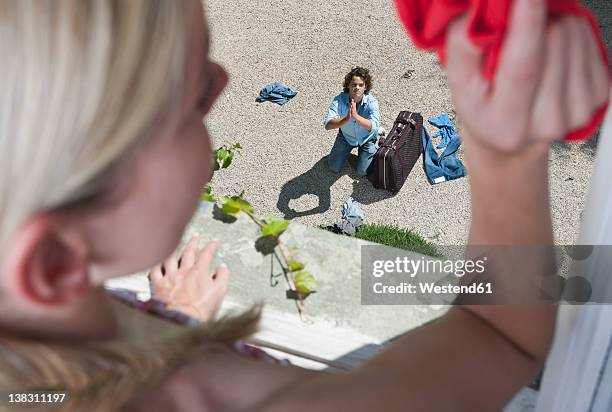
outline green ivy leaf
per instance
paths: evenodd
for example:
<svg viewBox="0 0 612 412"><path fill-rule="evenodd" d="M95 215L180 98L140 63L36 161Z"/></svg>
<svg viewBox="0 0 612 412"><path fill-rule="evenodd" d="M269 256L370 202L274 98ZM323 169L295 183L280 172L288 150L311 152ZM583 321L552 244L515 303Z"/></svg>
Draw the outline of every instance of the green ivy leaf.
<svg viewBox="0 0 612 412"><path fill-rule="evenodd" d="M230 153L227 149L225 146L218 148L215 152L215 170L218 170L224 168L224 164Z"/></svg>
<svg viewBox="0 0 612 412"><path fill-rule="evenodd" d="M216 202L216 198L213 196L212 192L212 188L210 184L207 184L201 197L202 202L203 201L212 202L212 203Z"/></svg>
<svg viewBox="0 0 612 412"><path fill-rule="evenodd" d="M237 203L241 210L242 210L249 213L253 213L254 211L253 207L252 206L248 201L243 198L241 193L241 195L239 196L234 196L230 199Z"/></svg>
<svg viewBox="0 0 612 412"><path fill-rule="evenodd" d="M234 156L234 152L230 152L224 160L222 166L222 168L226 168L230 166Z"/></svg>
<svg viewBox="0 0 612 412"><path fill-rule="evenodd" d="M271 235L277 237L281 235L285 231L288 226L290 222L286 219L274 217L270 215L266 219L266 225L262 227L262 234L265 236Z"/></svg>
<svg viewBox="0 0 612 412"><path fill-rule="evenodd" d="M226 159L229 154L228 150L224 147L220 147L222 148L218 148L215 152L216 159L221 163Z"/></svg>
<svg viewBox="0 0 612 412"><path fill-rule="evenodd" d="M222 199L222 212L228 214L235 215L243 211L250 213L253 213L254 210L251 204L240 196L227 197L227 196Z"/></svg>
<svg viewBox="0 0 612 412"><path fill-rule="evenodd" d="M311 273L307 272L300 272L295 275L294 279L296 290L302 295L307 295L315 291L319 287L319 283L316 279Z"/></svg>
<svg viewBox="0 0 612 412"><path fill-rule="evenodd" d="M213 171L217 171L221 169L224 169L230 166L236 154L240 154L240 150L242 147L239 143L235 143L231 145L224 145L214 150L214 158Z"/></svg>
<svg viewBox="0 0 612 412"><path fill-rule="evenodd" d="M230 215L236 215L241 212L241 208L239 204L235 201L232 199L228 197L224 197L222 200L222 207L221 209L223 213Z"/></svg>
<svg viewBox="0 0 612 412"><path fill-rule="evenodd" d="M305 265L305 264L294 259L293 259L288 262L288 270L289 272L293 272L298 271L304 269Z"/></svg>

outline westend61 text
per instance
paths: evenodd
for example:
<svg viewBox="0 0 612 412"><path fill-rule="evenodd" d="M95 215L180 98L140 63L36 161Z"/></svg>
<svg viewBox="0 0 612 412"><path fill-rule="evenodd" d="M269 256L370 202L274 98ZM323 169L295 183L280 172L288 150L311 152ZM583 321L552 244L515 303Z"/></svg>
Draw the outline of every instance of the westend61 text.
<svg viewBox="0 0 612 412"><path fill-rule="evenodd" d="M438 285L432 282L419 282L418 287L414 284L410 284L404 282L397 285L384 285L380 283L374 283L373 288L374 293L379 294L458 294L493 294L492 283L473 283L469 285L453 285L449 284L445 285Z"/></svg>

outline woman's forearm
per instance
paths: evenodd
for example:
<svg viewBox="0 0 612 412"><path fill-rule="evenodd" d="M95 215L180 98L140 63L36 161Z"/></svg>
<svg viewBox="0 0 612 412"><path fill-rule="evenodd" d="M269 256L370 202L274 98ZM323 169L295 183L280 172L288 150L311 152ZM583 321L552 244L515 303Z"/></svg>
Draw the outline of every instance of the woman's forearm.
<svg viewBox="0 0 612 412"><path fill-rule="evenodd" d="M470 228L469 243L477 245L521 245L530 244L551 245L553 241L548 188L548 142L540 143L538 147L528 147L522 153L507 155L496 153L468 138L465 142L465 155L467 160L470 183L472 220Z"/></svg>
<svg viewBox="0 0 612 412"><path fill-rule="evenodd" d="M466 157L469 165L472 214L469 241L469 245L484 245L496 247L505 254L517 256L528 255L528 259L501 258L497 267L511 266L512 270L501 270L490 275L494 277L504 276L503 282L514 282L517 286L510 300L511 305L494 305L466 306L461 309L469 311L496 330L511 344L539 364L543 363L552 343L556 313L556 305L537 302L538 291L544 276L551 274L554 269L554 261L549 248L554 245L548 187L548 161L549 143L545 142L530 145L523 151L509 155L498 152L493 152L470 139L466 139ZM531 304L517 304L526 301Z"/></svg>
<svg viewBox="0 0 612 412"><path fill-rule="evenodd" d="M516 392L537 373L540 364L514 348L502 335L468 312L456 310L433 322L411 331L387 347L384 352L368 362L356 372L350 374L309 376L296 381L282 392L277 392L254 410L258 412L311 411L376 411L447 412L500 411Z"/></svg>

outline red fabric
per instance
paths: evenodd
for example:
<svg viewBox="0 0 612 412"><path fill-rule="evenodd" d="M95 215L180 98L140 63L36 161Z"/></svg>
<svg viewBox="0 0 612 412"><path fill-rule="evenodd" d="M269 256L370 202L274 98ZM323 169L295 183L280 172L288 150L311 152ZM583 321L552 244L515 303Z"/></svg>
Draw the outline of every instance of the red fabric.
<svg viewBox="0 0 612 412"><path fill-rule="evenodd" d="M508 24L511 0L395 0L396 5L400 18L417 47L424 49L432 49L437 52L443 65L445 60L444 54L446 33L449 24L456 18L465 13L469 13L468 34L473 43L485 50L485 61L483 71L483 76L490 81L494 78L506 29ZM590 11L579 4L578 0L547 0L550 15L573 14L588 20L597 39L604 62L609 68L609 62L606 48L600 36L598 24ZM572 132L565 137L566 141L584 140L590 137L597 129L603 120L608 105L607 101L594 115L588 125Z"/></svg>

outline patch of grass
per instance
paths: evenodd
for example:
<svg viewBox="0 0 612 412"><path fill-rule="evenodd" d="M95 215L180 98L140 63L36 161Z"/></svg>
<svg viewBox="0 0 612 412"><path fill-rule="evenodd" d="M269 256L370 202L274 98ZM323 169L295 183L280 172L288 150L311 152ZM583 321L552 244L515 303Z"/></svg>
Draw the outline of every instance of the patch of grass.
<svg viewBox="0 0 612 412"><path fill-rule="evenodd" d="M434 244L427 241L418 234L410 230L399 228L395 226L380 224L365 224L360 226L355 236L360 239L419 253L430 256L437 257L441 257Z"/></svg>
<svg viewBox="0 0 612 412"><path fill-rule="evenodd" d="M410 230L400 228L396 226L381 224L365 224L359 227L355 237L364 240L384 245L398 248L434 257L442 258L443 256L437 249L433 243L427 241L420 235ZM324 229L329 230L329 228L321 226Z"/></svg>

